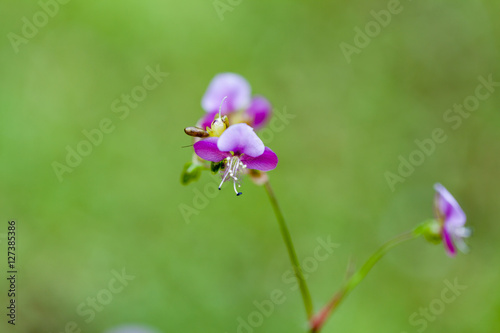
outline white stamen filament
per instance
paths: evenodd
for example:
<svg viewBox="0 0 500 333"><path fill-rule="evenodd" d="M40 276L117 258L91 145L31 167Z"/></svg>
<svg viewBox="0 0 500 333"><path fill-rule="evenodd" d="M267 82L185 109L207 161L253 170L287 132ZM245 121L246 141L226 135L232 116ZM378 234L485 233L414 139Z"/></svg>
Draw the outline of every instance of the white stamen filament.
<svg viewBox="0 0 500 333"><path fill-rule="evenodd" d="M233 156L231 157L227 157L227 162L226 168L223 175L222 180L219 186L219 190L221 189L222 185L228 178L232 178L233 183L233 187L237 196L243 194L237 190L237 186L241 187L238 176L241 170L246 168L246 165L241 162L238 156Z"/></svg>
<svg viewBox="0 0 500 333"><path fill-rule="evenodd" d="M229 165L226 166L226 171L223 176L222 180L219 186L219 190L221 190L221 187L222 185L225 181L228 175L228 170L231 170L231 166L233 162L233 159L229 157L227 157L228 163Z"/></svg>

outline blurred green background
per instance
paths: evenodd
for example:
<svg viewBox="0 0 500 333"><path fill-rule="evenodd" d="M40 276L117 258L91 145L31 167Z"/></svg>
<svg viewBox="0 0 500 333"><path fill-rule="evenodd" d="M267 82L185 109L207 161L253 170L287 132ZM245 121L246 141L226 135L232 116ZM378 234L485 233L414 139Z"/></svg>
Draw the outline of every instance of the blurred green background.
<svg viewBox="0 0 500 333"><path fill-rule="evenodd" d="M403 1L398 15L347 63L339 45L343 42L354 45L355 30L374 20L371 11L387 9L389 1L310 2L300 1L221 1L231 9L219 16L212 1L71 1L59 7L58 11L14 52L10 32L22 37L23 17L31 21L42 8L34 1L0 1L1 19L0 70L0 196L2 277L5 270L7 219L16 219L18 226L18 313L16 329L6 324L7 279L1 278L2 310L1 332L64 332L67 322L74 322L82 332L102 332L116 325L140 323L164 332L304 332L306 326L299 292L281 277L291 268L265 191L247 179L240 198L228 186L211 198L186 222L179 209L184 205L193 207L196 194L214 181L208 174L185 188L178 180L184 163L192 158L191 140L182 132L202 115L200 100L214 74L233 71L247 77L255 94L265 95L276 109L296 116L284 128L264 140L279 155L280 164L269 176L287 218L300 260L313 257L318 237L329 238L339 246L307 276L316 309L324 305L343 280L350 258L359 266L382 242L432 216L433 184L441 181L463 206L475 235L469 240L470 254L447 258L441 245L435 246L418 239L387 255L330 319L323 332L496 332L500 331L499 237L500 91L496 91L454 130L443 118L445 111L474 93L481 75L500 82L498 1ZM430 138L433 130L442 127L448 138L392 192L384 173L397 172L400 154L406 159L417 147L414 141ZM107 117L115 128L60 182L53 169L53 162L65 163L67 145L73 148ZM170 74L121 120L111 103L142 83L149 65ZM468 288L424 326L410 323L410 316L440 298L447 282L457 280ZM76 309L90 297L105 297L115 270L135 277L88 321L90 315L79 315ZM239 329L238 317L245 321L276 288L287 298L256 326Z"/></svg>

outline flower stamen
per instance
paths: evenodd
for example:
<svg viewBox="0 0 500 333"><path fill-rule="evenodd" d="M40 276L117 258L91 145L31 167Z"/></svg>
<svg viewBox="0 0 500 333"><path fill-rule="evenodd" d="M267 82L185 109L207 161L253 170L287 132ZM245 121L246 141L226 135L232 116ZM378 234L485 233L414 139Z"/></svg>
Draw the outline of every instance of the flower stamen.
<svg viewBox="0 0 500 333"><path fill-rule="evenodd" d="M240 161L238 156L234 156L230 157L226 157L228 166L226 167L222 177L222 180L219 186L220 191L223 183L231 178L233 182L233 187L237 196L243 194L237 190L237 186L241 187L238 176L239 176L240 170L245 168L246 166Z"/></svg>

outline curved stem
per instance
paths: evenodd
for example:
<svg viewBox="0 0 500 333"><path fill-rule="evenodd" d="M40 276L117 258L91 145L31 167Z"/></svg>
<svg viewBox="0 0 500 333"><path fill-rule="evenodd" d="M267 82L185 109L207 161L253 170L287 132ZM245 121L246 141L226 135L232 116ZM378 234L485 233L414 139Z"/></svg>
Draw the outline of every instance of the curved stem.
<svg viewBox="0 0 500 333"><path fill-rule="evenodd" d="M416 229L402 234L388 241L384 244L375 252L369 258L360 269L353 274L344 284L341 289L337 292L325 307L310 321L311 333L318 333L328 318L334 311L342 301L367 275L376 263L390 250L403 242L417 238L421 235L421 228L417 227Z"/></svg>
<svg viewBox="0 0 500 333"><path fill-rule="evenodd" d="M285 243L292 266L296 277L298 281L303 301L308 319L311 319L313 313L313 309L311 297L304 277L294 248L290 233L286 224L285 220L278 203L269 181L265 181L264 185L277 219L283 239Z"/></svg>
<svg viewBox="0 0 500 333"><path fill-rule="evenodd" d="M365 263L348 281L345 286L346 294L353 290L367 275L376 263L390 250L400 244L406 241L411 240L419 236L419 235L411 231L397 236L383 244Z"/></svg>

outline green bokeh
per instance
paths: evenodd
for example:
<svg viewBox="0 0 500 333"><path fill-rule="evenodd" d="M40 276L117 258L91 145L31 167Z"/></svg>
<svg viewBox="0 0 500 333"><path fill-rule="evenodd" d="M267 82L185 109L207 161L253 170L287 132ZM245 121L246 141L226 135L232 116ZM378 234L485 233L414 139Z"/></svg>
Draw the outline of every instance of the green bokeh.
<svg viewBox="0 0 500 333"><path fill-rule="evenodd" d="M219 72L236 72L249 79L254 93L266 96L276 109L296 117L264 140L281 158L277 169L269 173L302 260L314 255L318 237L329 238L340 246L308 276L316 310L324 304L342 282L350 259L359 266L383 241L432 216L433 184L439 181L453 193L465 211L475 235L470 239L471 254L448 258L440 245L435 247L419 239L389 254L338 310L323 332L417 332L421 326L412 326L408 317L440 298L446 282L456 279L468 288L427 326L424 332L496 332L500 331L499 243L500 91L495 91L455 129L442 117L447 110L475 93L479 75L500 81L498 1L402 1L400 13L348 62L339 47L342 42L354 44L355 28L374 20L370 12L385 9L390 1L243 1L219 17L211 1L69 1L16 53L9 40L9 33L21 34L24 16L31 21L40 8L36 1L16 2L1 0L0 87L1 114L0 129L0 233L6 232L8 218L18 222L18 324L15 331L6 324L5 309L1 313L1 332L63 332L67 322L75 321L83 332L100 332L123 323L141 323L165 332L237 332L239 316L245 319L277 288L287 297L253 332L304 332L305 323L300 294L281 278L291 267L264 190L246 179L241 198L225 187L186 223L179 208L189 204L215 182L207 171L197 183L182 187L178 176L193 154L182 128L193 125L203 113L199 101L212 77ZM406 159L417 147L415 140L428 139L435 128L442 128L448 138L392 192L386 181L385 172L397 172L400 154ZM51 164L65 161L67 145L74 149L85 137L81 131L95 129L107 117L115 128L60 182ZM170 75L123 119L112 111L112 103L142 83L149 65ZM78 305L107 287L116 269L136 277L87 323L76 311ZM5 278L1 278L2 310L7 303ZM2 255L0 268L4 277L6 255ZM6 253L6 241L1 238L1 252Z"/></svg>

